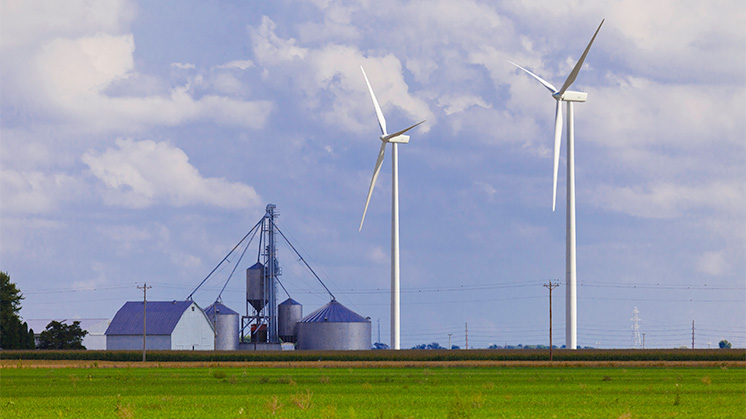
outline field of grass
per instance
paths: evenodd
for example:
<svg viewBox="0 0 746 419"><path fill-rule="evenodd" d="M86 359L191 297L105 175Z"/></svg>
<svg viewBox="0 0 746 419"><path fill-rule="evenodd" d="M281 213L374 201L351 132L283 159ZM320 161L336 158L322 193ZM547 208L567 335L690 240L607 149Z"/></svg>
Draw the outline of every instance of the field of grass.
<svg viewBox="0 0 746 419"><path fill-rule="evenodd" d="M228 418L613 418L743 418L746 410L746 371L742 368L715 367L597 368L520 367L358 368L270 368L217 366L201 368L100 368L93 364L86 368L3 368L0 372L0 410L3 418L52 417L113 418L213 417Z"/></svg>

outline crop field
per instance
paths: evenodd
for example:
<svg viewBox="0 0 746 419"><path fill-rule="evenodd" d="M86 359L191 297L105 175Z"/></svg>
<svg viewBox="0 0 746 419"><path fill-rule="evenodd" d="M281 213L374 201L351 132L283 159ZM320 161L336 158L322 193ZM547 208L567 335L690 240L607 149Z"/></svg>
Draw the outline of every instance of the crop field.
<svg viewBox="0 0 746 419"><path fill-rule="evenodd" d="M69 364L12 365L8 359L0 370L0 410L3 418L53 417L76 418L181 418L194 417L249 418L641 418L743 418L746 410L746 370L741 366L586 367L580 366L491 366L469 367L441 363L438 367L352 368L326 363L293 368L234 364L163 366L149 363L144 367L78 361L75 369Z"/></svg>

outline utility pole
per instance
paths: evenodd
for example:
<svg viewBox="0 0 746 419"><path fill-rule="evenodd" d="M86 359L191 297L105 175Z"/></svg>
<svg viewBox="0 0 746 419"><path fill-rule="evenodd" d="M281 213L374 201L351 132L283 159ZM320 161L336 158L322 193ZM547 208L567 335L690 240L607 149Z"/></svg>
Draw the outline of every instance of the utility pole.
<svg viewBox="0 0 746 419"><path fill-rule="evenodd" d="M559 287L559 282L552 283L551 281L547 282L549 283L542 285L549 290L549 347L550 361L554 360L553 359L553 350L552 327L552 289Z"/></svg>
<svg viewBox="0 0 746 419"><path fill-rule="evenodd" d="M153 286L149 286L148 287L146 283L142 286L137 286L138 289L142 289L144 294L143 301L143 360L144 363L146 360L146 304L147 300L146 296L148 288L149 290Z"/></svg>
<svg viewBox="0 0 746 419"><path fill-rule="evenodd" d="M465 349L467 350L469 349L468 342L468 322L466 322L465 325Z"/></svg>
<svg viewBox="0 0 746 419"><path fill-rule="evenodd" d="M645 333L642 333L642 348L644 351L645 347Z"/></svg>
<svg viewBox="0 0 746 419"><path fill-rule="evenodd" d="M448 343L449 341L448 345L448 348L449 350L452 349L451 340L452 333L448 333L448 340L449 338Z"/></svg>

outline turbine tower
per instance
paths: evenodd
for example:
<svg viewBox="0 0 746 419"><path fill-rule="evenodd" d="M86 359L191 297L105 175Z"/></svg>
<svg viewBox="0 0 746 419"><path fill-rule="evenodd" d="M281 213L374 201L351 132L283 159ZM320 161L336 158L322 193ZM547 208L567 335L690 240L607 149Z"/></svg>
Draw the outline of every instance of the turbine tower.
<svg viewBox="0 0 746 419"><path fill-rule="evenodd" d="M391 238L391 349L400 350L400 279L399 256L399 216L398 193L398 143L405 144L409 142L409 136L403 134L415 127L425 122L424 120L405 129L388 135L385 119L366 74L361 65L362 71L372 99L382 135L379 138L382 143L375 166L366 200L363 214L359 229L361 231L375 183L379 174L387 144L391 142L392 148L392 213Z"/></svg>
<svg viewBox="0 0 746 419"><path fill-rule="evenodd" d="M553 174L553 188L552 209L555 210L559 157L562 127L561 102L566 102L567 116L567 191L566 232L566 349L577 349L577 314L576 239L575 204L575 168L574 145L574 125L573 102L586 102L587 93L567 90L575 80L592 45L604 21L603 19L595 33L578 61L559 90L551 84L530 71L512 62L511 63L527 73L549 90L556 101L554 139Z"/></svg>

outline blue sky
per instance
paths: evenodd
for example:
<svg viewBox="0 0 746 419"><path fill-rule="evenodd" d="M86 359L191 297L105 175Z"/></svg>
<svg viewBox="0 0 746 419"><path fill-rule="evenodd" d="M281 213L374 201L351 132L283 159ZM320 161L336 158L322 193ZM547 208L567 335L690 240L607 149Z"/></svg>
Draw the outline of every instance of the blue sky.
<svg viewBox="0 0 746 419"><path fill-rule="evenodd" d="M746 347L746 5L741 1L720 1L717 7L698 1L455 2L441 1L184 1L2 1L0 33L0 264L26 296L21 313L25 319L112 317L125 301L143 298L136 285L150 284L149 300L184 299L263 214L266 203L278 205L279 224L343 304L372 319L376 341L378 319L384 343L389 334L390 155L386 159L361 233L358 227L379 144L375 114L359 67L363 64L392 130L427 119L400 149L402 348L435 341L462 345L467 322L470 346L547 343L548 291L541 285L554 278L564 283L565 213L565 143L561 153L557 212L551 212L553 102L543 87L507 62L517 62L560 86L603 17L606 21L572 89L588 92L588 102L575 106L578 252L578 343L583 346L632 347L632 312L637 306L647 347L690 346L693 320L697 348L724 339ZM284 284L308 314L329 300L287 246L280 248ZM245 312L242 273L230 281L222 300L236 311ZM199 305L209 306L230 274L230 265L194 296ZM564 285L554 291L554 340L564 343ZM252 249L246 267L257 259Z"/></svg>

